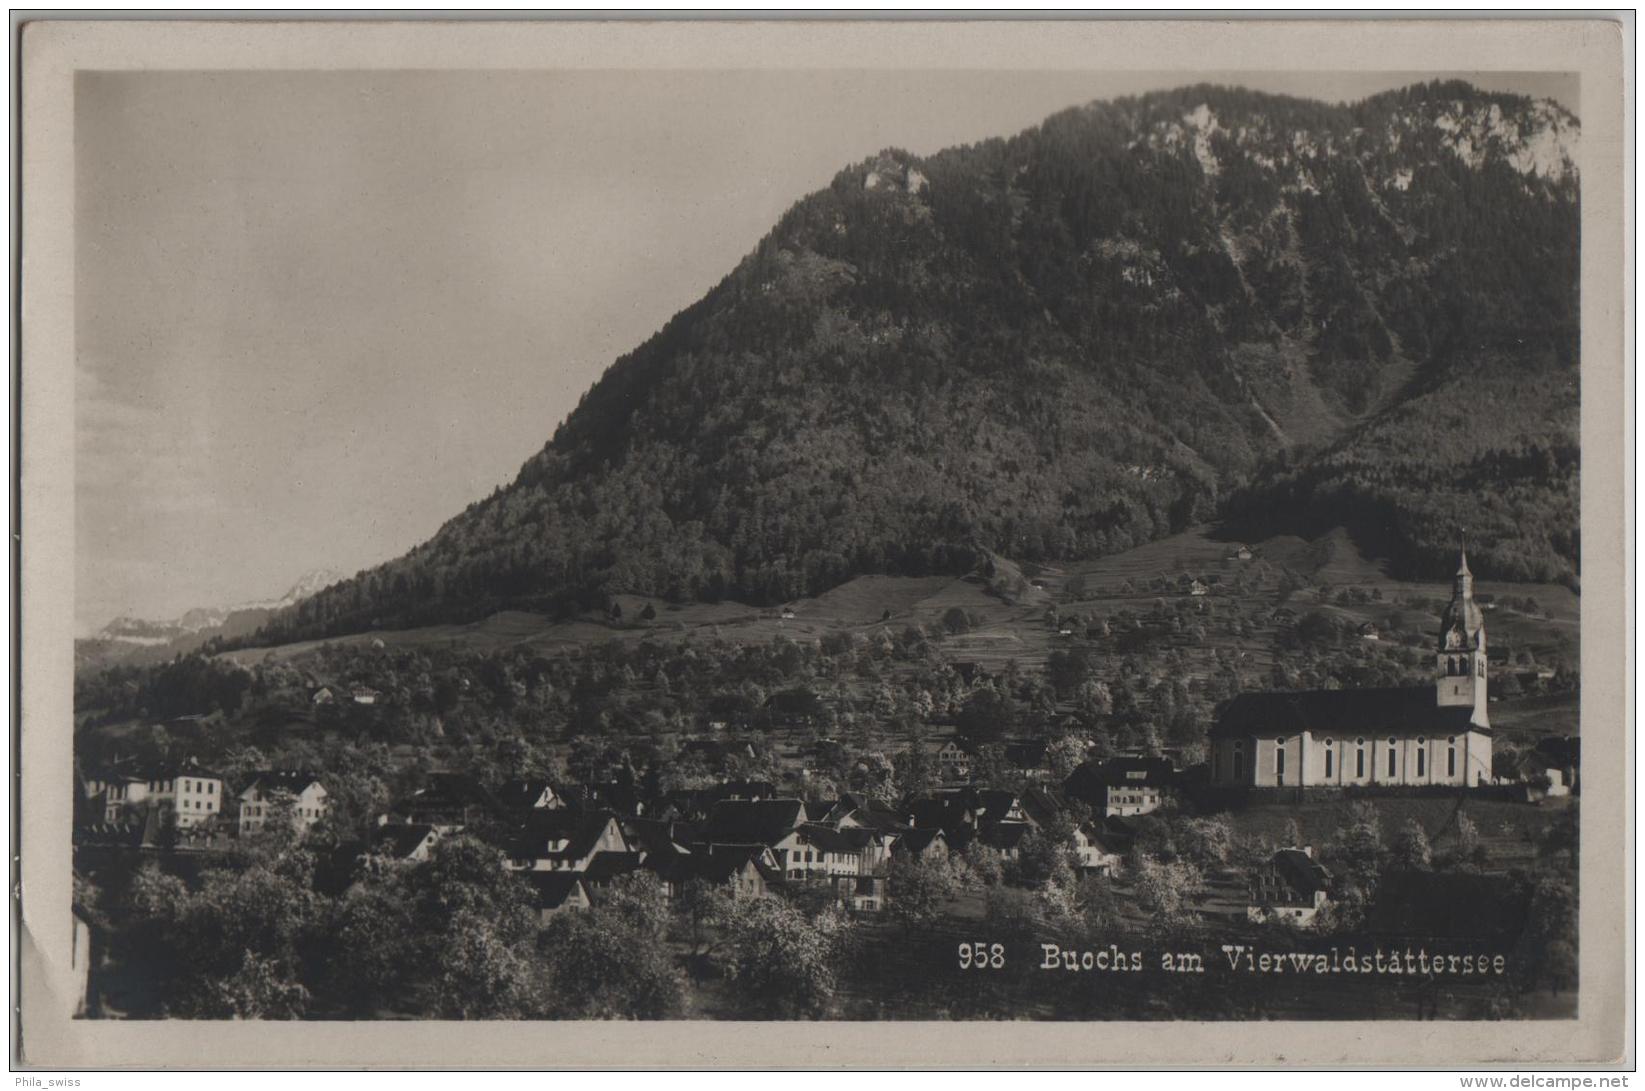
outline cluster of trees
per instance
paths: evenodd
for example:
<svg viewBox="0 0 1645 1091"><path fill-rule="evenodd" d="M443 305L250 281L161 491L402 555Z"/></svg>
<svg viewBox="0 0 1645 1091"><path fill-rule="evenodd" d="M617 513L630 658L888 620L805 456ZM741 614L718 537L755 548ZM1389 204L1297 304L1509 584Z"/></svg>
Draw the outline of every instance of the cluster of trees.
<svg viewBox="0 0 1645 1091"><path fill-rule="evenodd" d="M466 509L408 555L329 588L272 621L258 639L269 642L481 616L507 604L567 613L609 609L612 594L774 602L830 587L857 573L963 572L988 550L1023 559L1067 559L1121 551L1212 515L1235 489L1257 482L1243 510L1290 522L1325 510L1391 525L1398 558L1422 558L1465 516L1506 573L1531 579L1574 572L1577 183L1520 175L1494 145L1478 167L1452 153L1435 121L1441 112L1496 109L1530 122L1526 101L1438 84L1347 108L1205 86L1068 111L1023 134L916 159L894 150L850 169L794 207L724 282L611 368L512 483ZM1221 166L1208 175L1183 117L1204 104L1219 122L1209 142ZM1313 443L1341 439L1319 462L1292 448L1291 434ZM1352 421L1393 401L1393 410L1352 431ZM1491 402L1490 420L1447 418Z"/></svg>
<svg viewBox="0 0 1645 1091"><path fill-rule="evenodd" d="M341 893L322 892L315 883L317 844L273 823L265 833L240 843L232 859L206 869L192 883L149 864L119 890L102 894L81 884L80 896L107 919L111 965L100 974L107 1000L132 1017L237 1018L665 1018L681 1014L692 976L710 983L725 1014L751 1018L824 1016L831 1013L846 924L836 908L773 900L733 900L724 890L694 884L671 903L656 876L639 871L605 886L595 909L560 914L541 926L529 884L504 866L500 850L474 837L447 838L422 865L367 856Z"/></svg>

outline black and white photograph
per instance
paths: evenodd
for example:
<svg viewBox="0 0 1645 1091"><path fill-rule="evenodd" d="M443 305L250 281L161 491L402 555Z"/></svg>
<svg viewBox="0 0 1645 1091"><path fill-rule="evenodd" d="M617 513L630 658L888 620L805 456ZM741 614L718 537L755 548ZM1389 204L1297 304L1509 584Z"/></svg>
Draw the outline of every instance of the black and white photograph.
<svg viewBox="0 0 1645 1091"><path fill-rule="evenodd" d="M438 67L405 65L86 67L72 72L67 311L65 541L31 539L64 573L58 632L72 627L72 684L45 725L73 772L46 785L66 814L68 971L57 1008L77 1026L109 1022L664 1021L1571 1024L1586 1011L1583 858L1595 772L1621 815L1622 709L1584 694L1597 600L1621 618L1621 543L1583 537L1589 459L1618 460L1622 433L1593 449L1583 221L1590 147L1581 68L1376 68L931 66Z"/></svg>

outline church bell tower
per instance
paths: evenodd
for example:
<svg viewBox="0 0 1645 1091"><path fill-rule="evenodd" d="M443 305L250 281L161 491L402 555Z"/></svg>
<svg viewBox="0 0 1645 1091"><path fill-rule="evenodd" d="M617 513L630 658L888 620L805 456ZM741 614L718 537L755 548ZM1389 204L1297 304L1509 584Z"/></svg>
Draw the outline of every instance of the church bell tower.
<svg viewBox="0 0 1645 1091"><path fill-rule="evenodd" d="M1483 614L1473 597L1473 576L1467 565L1465 546L1460 552L1458 569L1454 578L1453 595L1443 614L1437 656L1437 702L1440 707L1469 706L1473 711L1471 722L1478 726L1488 726L1487 651Z"/></svg>

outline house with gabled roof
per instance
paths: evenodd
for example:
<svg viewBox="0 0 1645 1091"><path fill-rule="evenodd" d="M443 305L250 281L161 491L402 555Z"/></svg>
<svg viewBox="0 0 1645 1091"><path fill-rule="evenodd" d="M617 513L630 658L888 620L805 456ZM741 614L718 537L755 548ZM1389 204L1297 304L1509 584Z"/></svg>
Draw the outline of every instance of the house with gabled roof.
<svg viewBox="0 0 1645 1091"><path fill-rule="evenodd" d="M442 836L435 827L426 825L391 824L377 827L374 833L373 845L376 854L399 863L421 863L427 861Z"/></svg>
<svg viewBox="0 0 1645 1091"><path fill-rule="evenodd" d="M103 817L106 822L117 822L128 816L128 811L142 816L151 811L163 816L173 816L178 829L186 829L222 815L224 782L221 776L200 766L194 759L149 767L127 766L120 771L108 773L103 794Z"/></svg>
<svg viewBox="0 0 1645 1091"><path fill-rule="evenodd" d="M806 821L806 805L797 798L755 800L721 800L713 804L709 811L705 833L706 841L723 844L757 844L773 847Z"/></svg>
<svg viewBox="0 0 1645 1091"><path fill-rule="evenodd" d="M670 897L678 897L690 881L698 881L727 889L733 898L764 897L783 881L782 872L771 849L759 844L721 844L702 843L691 846L690 853L675 856L647 858L643 866L658 875Z"/></svg>
<svg viewBox="0 0 1645 1091"><path fill-rule="evenodd" d="M587 909L593 902L588 886L580 874L565 872L534 872L527 873L526 877L533 890L539 922L545 924L556 915L567 910Z"/></svg>
<svg viewBox="0 0 1645 1091"><path fill-rule="evenodd" d="M907 831L893 843L890 850L893 858L906 858L914 860L922 860L947 857L950 850L947 840L941 829L916 827Z"/></svg>
<svg viewBox="0 0 1645 1091"><path fill-rule="evenodd" d="M251 782L238 796L238 830L243 837L261 829L285 806L289 806L291 819L300 829L306 829L318 822L328 809L328 793L318 776L310 772L294 770L264 770L255 774Z"/></svg>
<svg viewBox="0 0 1645 1091"><path fill-rule="evenodd" d="M1331 872L1315 860L1311 847L1280 849L1252 874L1247 918L1253 922L1281 920L1301 926L1310 925L1327 902L1331 885Z"/></svg>
<svg viewBox="0 0 1645 1091"><path fill-rule="evenodd" d="M890 845L887 836L878 830L859 826L835 827L822 823L804 823L771 847L785 877L795 879L818 875L837 876L883 873L888 859Z"/></svg>
<svg viewBox="0 0 1645 1091"><path fill-rule="evenodd" d="M1076 768L1064 782L1064 790L1068 796L1089 806L1097 814L1105 816L1131 816L1152 813L1170 800L1175 790L1178 776L1172 763L1166 758L1141 755L1117 755L1104 762L1088 761Z"/></svg>
<svg viewBox="0 0 1645 1091"><path fill-rule="evenodd" d="M623 832L618 816L611 812L582 813L569 810L545 810L532 813L509 850L510 866L518 870L585 872L597 855L603 853L629 853L633 850Z"/></svg>
<svg viewBox="0 0 1645 1091"><path fill-rule="evenodd" d="M559 809L566 806L566 801L546 779L514 779L502 782L493 793L499 806L505 811L511 813L529 812L544 809Z"/></svg>

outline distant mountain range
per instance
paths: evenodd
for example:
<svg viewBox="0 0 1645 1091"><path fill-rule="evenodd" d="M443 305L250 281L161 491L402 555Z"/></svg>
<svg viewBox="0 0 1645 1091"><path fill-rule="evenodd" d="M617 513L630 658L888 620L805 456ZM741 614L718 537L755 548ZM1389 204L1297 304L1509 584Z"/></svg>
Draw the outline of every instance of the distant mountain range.
<svg viewBox="0 0 1645 1091"><path fill-rule="evenodd" d="M342 575L328 569L307 573L281 597L228 607L202 607L191 609L176 619L160 621L119 616L92 636L75 640L77 667L108 665L116 663L153 663L195 650L214 638L230 639L253 633L277 612L294 605L342 579Z"/></svg>
<svg viewBox="0 0 1645 1091"><path fill-rule="evenodd" d="M1466 530L1476 569L1494 579L1577 581L1579 122L1559 105L1447 83L1413 86L1346 107L1206 85L1070 109L1017 136L917 157L891 149L841 171L830 186L799 201L719 285L608 370L512 483L470 506L409 554L327 588L269 619L256 643L474 618L508 607L571 613L600 608L615 594L776 602L821 591L857 574L963 572L985 551L1024 560L1062 560L1116 552L1213 517L1280 528L1349 524L1405 571L1432 576Z"/></svg>

